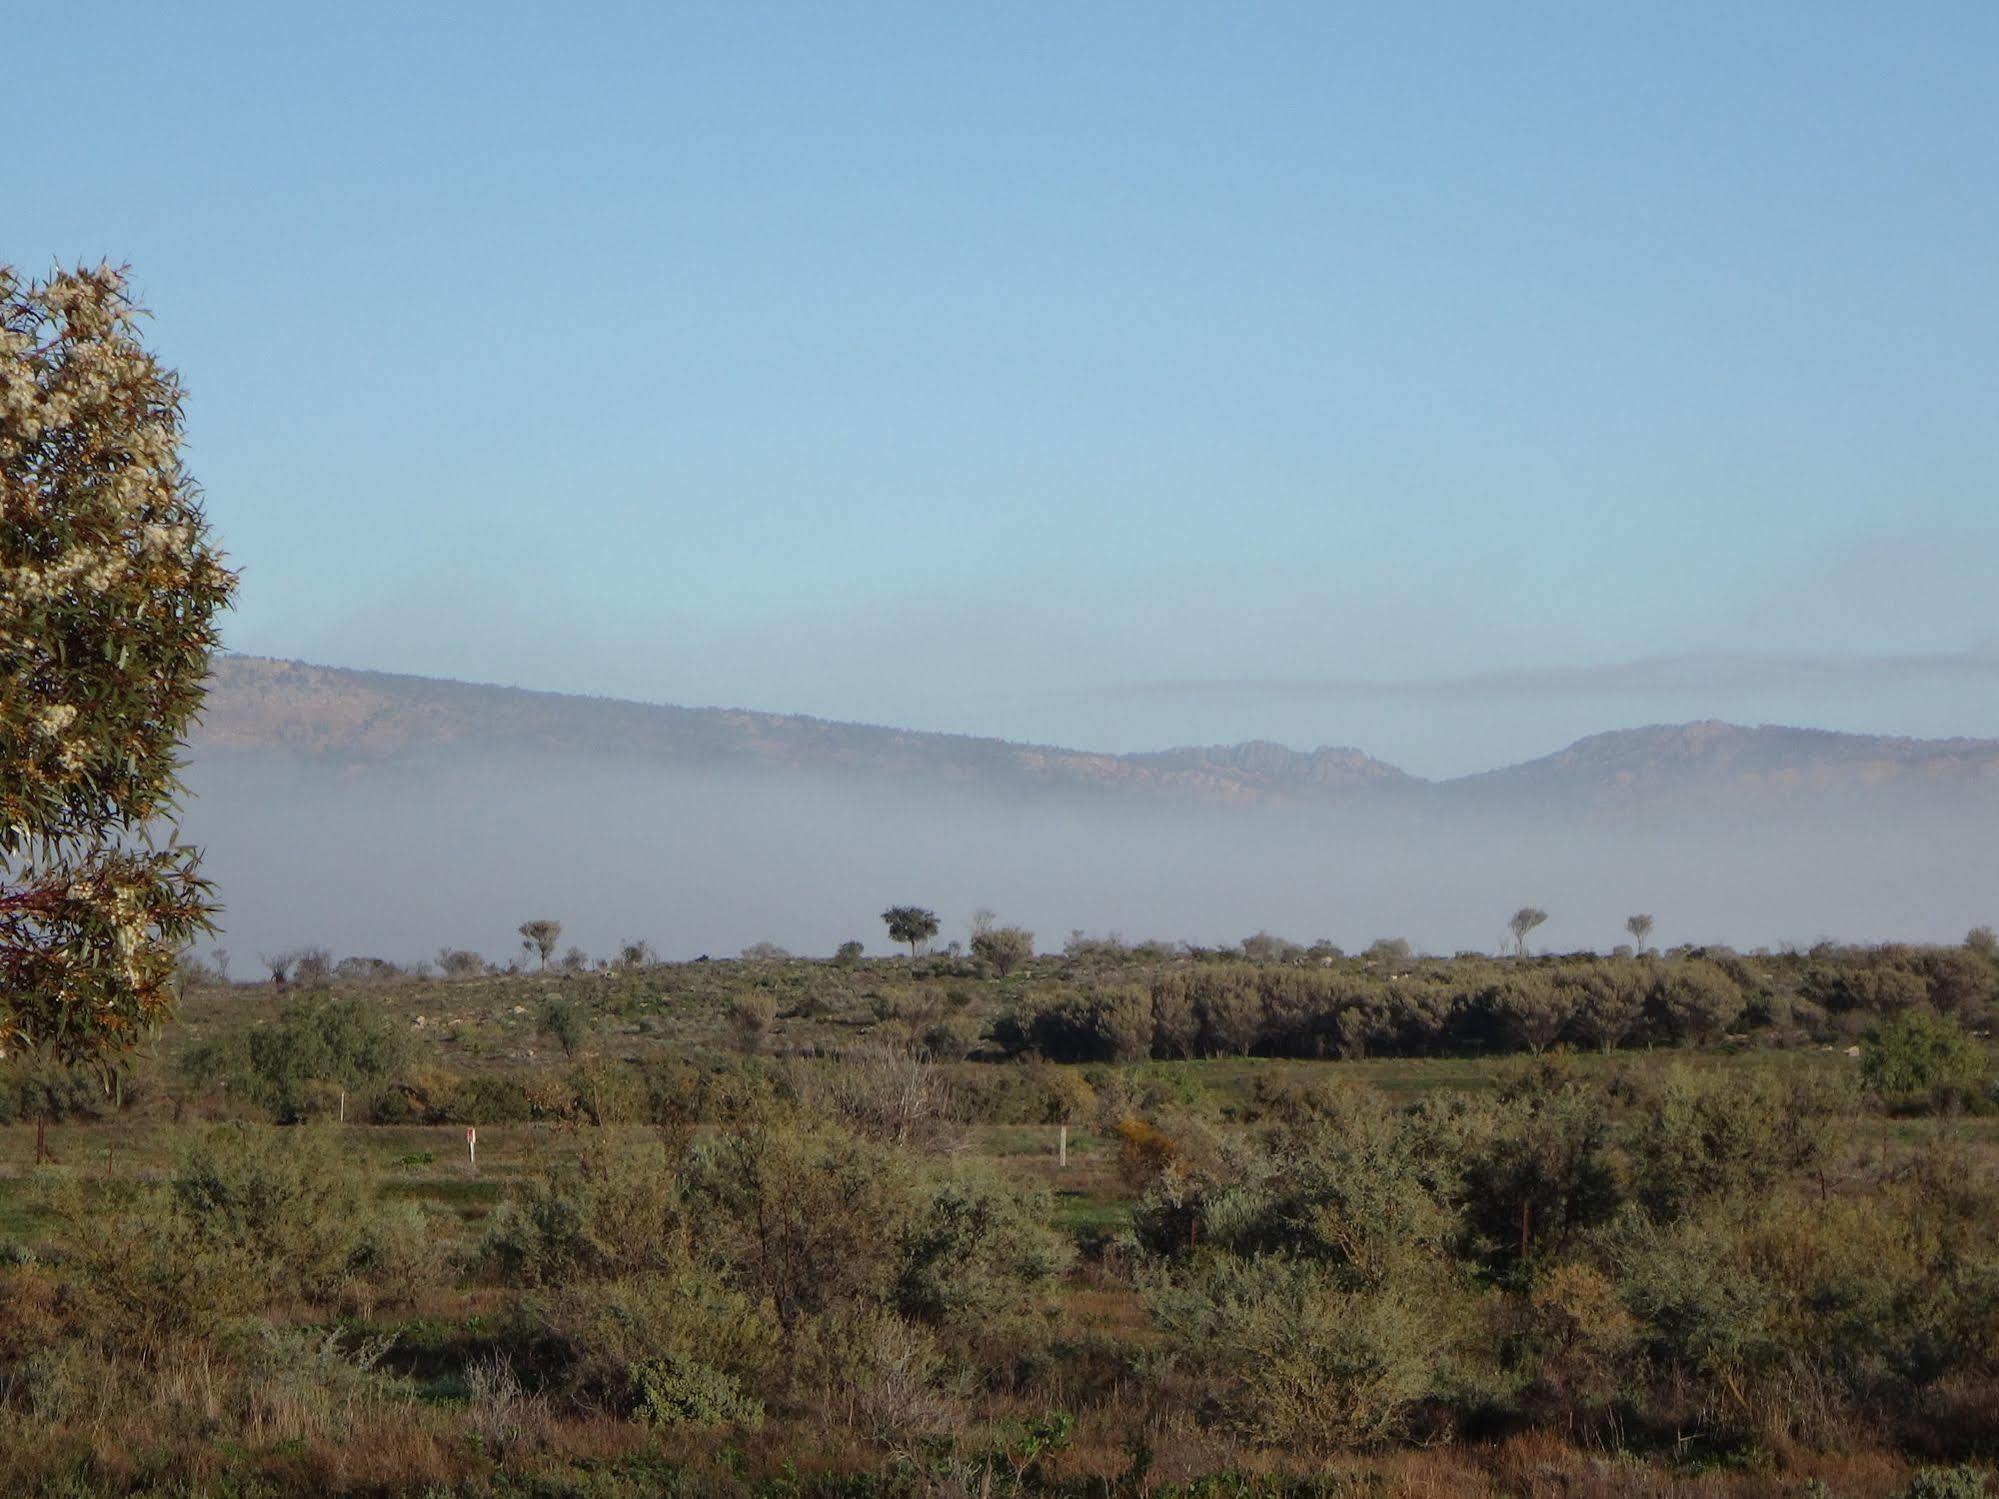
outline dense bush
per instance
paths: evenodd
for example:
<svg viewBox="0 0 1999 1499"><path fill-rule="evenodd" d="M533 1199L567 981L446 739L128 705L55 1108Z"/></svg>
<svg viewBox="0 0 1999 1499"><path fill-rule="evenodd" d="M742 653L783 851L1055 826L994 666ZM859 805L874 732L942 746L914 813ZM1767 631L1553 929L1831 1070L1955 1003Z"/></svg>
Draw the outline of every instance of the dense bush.
<svg viewBox="0 0 1999 1499"><path fill-rule="evenodd" d="M1033 933L1017 926L988 926L974 934L970 943L970 951L974 957L991 966L997 975L1005 977L1034 957Z"/></svg>
<svg viewBox="0 0 1999 1499"><path fill-rule="evenodd" d="M154 1358L181 1339L216 1337L231 1318L300 1301L324 1307L401 1300L438 1280L445 1269L421 1209L382 1201L374 1181L331 1130L307 1129L280 1135L250 1127L222 1126L187 1138L166 1181L144 1187L112 1213L92 1213L75 1182L58 1188L53 1207L76 1227L77 1254L63 1269L70 1290L65 1303L76 1328L106 1345Z"/></svg>
<svg viewBox="0 0 1999 1499"><path fill-rule="evenodd" d="M0 1124L42 1121L52 1122L101 1118L113 1110L115 1098L105 1079L86 1070L38 1063L32 1058L16 1056L0 1067Z"/></svg>
<svg viewBox="0 0 1999 1499"><path fill-rule="evenodd" d="M1950 1017L1910 1008L1888 1019L1870 1031L1862 1048L1862 1071L1868 1085L1893 1107L1904 1108L1984 1104L1992 1069L1991 1057L1983 1046Z"/></svg>
<svg viewBox="0 0 1999 1499"><path fill-rule="evenodd" d="M1318 1265L1275 1256L1245 1258L1215 1254L1155 1285L1147 1303L1178 1357L1215 1383L1214 1419L1234 1434L1256 1444L1320 1453L1377 1445L1399 1434L1417 1401L1430 1391L1444 1340L1434 1319L1399 1290L1350 1290Z"/></svg>
<svg viewBox="0 0 1999 1499"><path fill-rule="evenodd" d="M480 1253L504 1278L523 1285L562 1285L584 1278L625 1276L678 1265L685 1257L685 1231L674 1160L658 1141L593 1141L575 1161L560 1163L545 1175L529 1177L516 1184L489 1220Z"/></svg>
<svg viewBox="0 0 1999 1499"><path fill-rule="evenodd" d="M963 1173L935 1182L904 1233L895 1299L903 1313L927 1323L970 1330L992 1326L1029 1309L1032 1296L1047 1289L1071 1259L1069 1246L1046 1228L1049 1206L1044 1198L1023 1193L985 1174Z"/></svg>
<svg viewBox="0 0 1999 1499"><path fill-rule="evenodd" d="M1608 1086L1544 1065L1488 1099L1443 1098L1398 1111L1365 1091L1316 1089L1273 1096L1248 1148L1204 1158L1162 1149L1134 1221L1149 1262L1147 1302L1183 1366L1203 1376L1217 1424L1256 1443L1323 1448L1386 1440L1423 1406L1472 1398L1489 1419L1493 1401L1523 1417L1556 1403L1568 1420L1737 1442L1780 1433L1821 1443L1839 1440L1839 1422L1918 1408L1924 1392L1999 1372L1999 1264L1986 1231L1999 1214L1992 1187L1945 1150L1865 1199L1831 1195L1823 1171L1828 1127L1855 1103L1852 1087L1765 1072L1750 1080L1681 1068Z"/></svg>
<svg viewBox="0 0 1999 1499"><path fill-rule="evenodd" d="M1035 1050L1052 1061L1079 1062L1256 1055L1309 1058L1539 1052L1562 1045L1611 1051L1637 1042L1707 1046L1757 1027L1778 1043L1803 1038L1844 1043L1860 1021L1927 1008L1971 1022L1989 1019L1996 991L1993 965L1973 950L1892 948L1819 950L1808 962L1754 962L1724 951L1682 951L1664 958L1553 958L1528 961L1325 959L1309 964L1276 956L1255 964L1212 957L1145 974L1143 984L1096 964L1089 987L1045 997L994 1022L991 1039L1006 1053Z"/></svg>
<svg viewBox="0 0 1999 1499"><path fill-rule="evenodd" d="M191 1051L184 1066L190 1080L202 1085L222 1084L234 1096L266 1110L281 1123L334 1112L342 1091L368 1095L388 1082L408 1061L413 1051L407 1030L366 998L349 996L305 1001L287 1008L274 1024L238 1029Z"/></svg>

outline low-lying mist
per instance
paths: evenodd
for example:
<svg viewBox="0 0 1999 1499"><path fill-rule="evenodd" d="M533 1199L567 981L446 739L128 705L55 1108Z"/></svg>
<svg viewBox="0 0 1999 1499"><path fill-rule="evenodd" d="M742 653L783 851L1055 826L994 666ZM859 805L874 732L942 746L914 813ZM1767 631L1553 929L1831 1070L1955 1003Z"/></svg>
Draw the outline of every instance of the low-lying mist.
<svg viewBox="0 0 1999 1499"><path fill-rule="evenodd" d="M1632 911L1656 914L1655 942L1770 946L1819 940L1958 940L1970 926L1999 917L1999 846L1992 817L1903 805L1764 819L1559 820L1390 806L1348 810L1202 807L1084 796L1003 798L982 792L794 774L738 773L584 759L454 758L357 767L269 758L213 758L191 766L184 836L203 845L226 910L218 943L240 955L305 945L407 961L459 946L499 959L518 950L518 923L547 915L592 956L642 937L664 957L727 956L765 940L802 954L826 954L848 937L891 951L877 913L892 902L930 905L943 920L940 942L961 936L980 906L1033 930L1042 949L1057 949L1072 929L1219 944L1265 929L1299 941L1327 938L1351 949L1393 935L1431 953L1502 946L1507 915L1527 903L1551 912L1536 948L1610 948Z"/></svg>

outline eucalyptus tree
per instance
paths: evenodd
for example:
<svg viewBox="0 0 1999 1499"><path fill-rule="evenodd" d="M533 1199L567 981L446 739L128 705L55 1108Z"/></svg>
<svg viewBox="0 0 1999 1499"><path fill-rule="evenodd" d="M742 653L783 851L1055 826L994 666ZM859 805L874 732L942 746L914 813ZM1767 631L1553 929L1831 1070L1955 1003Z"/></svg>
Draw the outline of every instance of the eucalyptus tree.
<svg viewBox="0 0 1999 1499"><path fill-rule="evenodd" d="M1549 919L1548 912L1528 905L1519 909L1509 920L1508 925L1514 939L1516 956L1525 955L1527 936Z"/></svg>
<svg viewBox="0 0 1999 1499"><path fill-rule="evenodd" d="M913 906L892 906L881 914L891 940L909 945L912 957L916 956L921 945L936 935L941 927L934 910Z"/></svg>
<svg viewBox="0 0 1999 1499"><path fill-rule="evenodd" d="M63 271L32 281L0 265L0 1046L107 1071L171 1010L178 954L198 935L212 931L216 906L195 849L178 841L175 828L182 743L202 703L219 624L237 582L210 536L199 490L182 465L183 387L139 339L141 316L122 271L106 266Z"/></svg>

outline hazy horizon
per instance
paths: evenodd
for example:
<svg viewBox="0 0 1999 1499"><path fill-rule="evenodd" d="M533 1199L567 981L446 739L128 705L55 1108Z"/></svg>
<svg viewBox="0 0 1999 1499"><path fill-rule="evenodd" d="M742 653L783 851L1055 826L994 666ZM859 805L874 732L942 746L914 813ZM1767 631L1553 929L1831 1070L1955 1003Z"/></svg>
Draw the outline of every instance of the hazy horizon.
<svg viewBox="0 0 1999 1499"><path fill-rule="evenodd" d="M357 767L244 755L195 760L184 831L204 848L226 906L219 941L241 957L308 944L408 961L453 945L505 958L521 920L550 915L595 956L640 937L669 957L730 956L760 940L822 956L850 937L889 952L877 913L902 901L936 907L951 940L983 906L1030 927L1053 950L1072 929L1222 946L1264 928L1304 943L1324 936L1353 951L1380 937L1403 937L1429 953L1499 947L1510 912L1531 902L1553 913L1536 947L1609 950L1632 911L1655 913L1660 944L1807 945L1819 939L1953 941L1995 916L1999 850L1963 803L1928 808L1918 801L1818 818L1726 812L1625 822L1475 810L1350 807L1216 807L1057 795L996 794L807 772L747 772L473 750Z"/></svg>

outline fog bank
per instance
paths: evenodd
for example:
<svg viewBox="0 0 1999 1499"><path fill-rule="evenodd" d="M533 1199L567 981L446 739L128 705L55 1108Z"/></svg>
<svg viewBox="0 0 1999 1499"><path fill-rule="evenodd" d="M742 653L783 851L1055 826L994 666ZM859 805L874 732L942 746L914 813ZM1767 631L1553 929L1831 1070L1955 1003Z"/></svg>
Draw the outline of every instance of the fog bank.
<svg viewBox="0 0 1999 1499"><path fill-rule="evenodd" d="M818 955L851 937L890 951L877 914L891 902L936 908L949 941L981 906L1030 927L1050 950L1073 929L1218 944L1264 929L1302 941L1326 937L1350 949L1392 935L1433 953L1501 945L1507 914L1529 902L1552 913L1535 944L1549 949L1609 948L1634 910L1657 915L1656 942L1724 942L1743 947L1840 939L1958 940L1971 925L1999 919L1999 855L1989 797L1978 808L1862 807L1760 820L1661 818L1646 824L1385 807L1361 810L1190 807L1150 801L993 795L793 774L738 774L592 760L454 756L453 760L352 767L260 757L201 760L190 769L185 836L203 845L225 909L223 937L243 972L254 952L311 944L405 961L462 945L499 960L517 950L520 921L550 915L591 955L642 937L665 957L728 956L759 940Z"/></svg>

